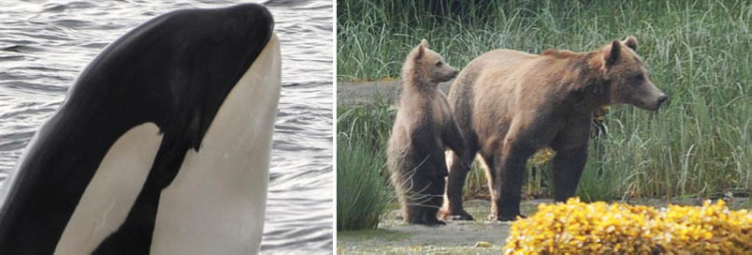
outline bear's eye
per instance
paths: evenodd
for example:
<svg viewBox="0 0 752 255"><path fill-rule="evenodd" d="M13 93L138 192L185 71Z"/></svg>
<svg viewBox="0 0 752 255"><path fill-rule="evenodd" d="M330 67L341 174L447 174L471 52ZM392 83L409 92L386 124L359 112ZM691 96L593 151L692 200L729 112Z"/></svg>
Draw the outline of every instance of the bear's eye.
<svg viewBox="0 0 752 255"><path fill-rule="evenodd" d="M638 74L631 77L632 82L636 84L642 82L644 79L644 75L642 74Z"/></svg>
<svg viewBox="0 0 752 255"><path fill-rule="evenodd" d="M444 64L440 61L436 63L437 68L438 67L440 67Z"/></svg>

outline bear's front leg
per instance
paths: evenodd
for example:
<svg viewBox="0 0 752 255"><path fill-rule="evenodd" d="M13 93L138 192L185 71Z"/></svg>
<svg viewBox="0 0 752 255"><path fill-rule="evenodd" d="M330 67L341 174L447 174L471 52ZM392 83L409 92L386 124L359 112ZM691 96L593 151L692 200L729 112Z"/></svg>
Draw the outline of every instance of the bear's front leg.
<svg viewBox="0 0 752 255"><path fill-rule="evenodd" d="M496 157L497 161L496 165L497 181L500 185L497 186L499 195L496 200L497 216L497 221L510 221L515 220L517 216L525 217L520 213L521 192L525 166L528 158L533 155L535 151L532 146L515 141L515 143L507 144L503 153Z"/></svg>
<svg viewBox="0 0 752 255"><path fill-rule="evenodd" d="M452 160L446 190L446 201L441 213L441 219L452 218L471 221L475 219L463 209L463 190L466 178L471 166L477 151L477 146L471 146L460 130L458 125L454 121L450 121L444 129L442 133L442 139L447 146L452 150Z"/></svg>
<svg viewBox="0 0 752 255"><path fill-rule="evenodd" d="M466 155L462 157L458 156L456 153L452 153L453 157L452 163L449 174L446 190L446 199L444 207L441 213L441 218L445 220L451 218L456 217L456 219L470 221L475 220L472 216L464 210L462 197L463 195L463 190L466 178L473 160L473 158Z"/></svg>
<svg viewBox="0 0 752 255"><path fill-rule="evenodd" d="M554 140L551 147L556 152L552 163L553 167L554 197L556 202L564 202L569 198L575 196L576 191L580 177L587 161L591 122L589 118L584 118L579 121L572 121L568 127L560 132Z"/></svg>
<svg viewBox="0 0 752 255"><path fill-rule="evenodd" d="M573 149L557 151L553 160L553 169L554 193L555 201L560 202L564 202L569 198L575 195L578 183L587 160L588 150L587 145Z"/></svg>

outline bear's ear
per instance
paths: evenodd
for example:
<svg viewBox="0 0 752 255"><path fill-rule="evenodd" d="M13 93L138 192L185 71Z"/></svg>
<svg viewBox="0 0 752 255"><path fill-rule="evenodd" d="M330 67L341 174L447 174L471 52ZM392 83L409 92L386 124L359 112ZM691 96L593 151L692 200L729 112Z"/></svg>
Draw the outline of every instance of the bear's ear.
<svg viewBox="0 0 752 255"><path fill-rule="evenodd" d="M416 59L420 59L424 56L425 52L425 46L424 48L422 44L417 46L417 51L414 58Z"/></svg>
<svg viewBox="0 0 752 255"><path fill-rule="evenodd" d="M637 39L633 36L629 36L623 41L622 42L623 44L635 51L637 50Z"/></svg>
<svg viewBox="0 0 752 255"><path fill-rule="evenodd" d="M610 47L606 48L607 52L606 53L605 59L606 67L610 67L614 65L618 60L620 58L621 50L621 44L618 40L614 40L611 45Z"/></svg>
<svg viewBox="0 0 752 255"><path fill-rule="evenodd" d="M425 54L425 49L428 47L426 38L425 40L424 38L419 45L417 47L417 52L415 55L415 59L421 59Z"/></svg>

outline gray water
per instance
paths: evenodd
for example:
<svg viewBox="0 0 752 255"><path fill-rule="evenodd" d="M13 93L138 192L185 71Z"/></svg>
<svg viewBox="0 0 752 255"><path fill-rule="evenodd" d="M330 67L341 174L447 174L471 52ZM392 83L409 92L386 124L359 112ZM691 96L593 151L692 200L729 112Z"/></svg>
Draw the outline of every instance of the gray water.
<svg viewBox="0 0 752 255"><path fill-rule="evenodd" d="M285 253L293 251L311 253L331 253L333 244L332 216L333 208L332 155L333 151L332 64L332 1L326 0L295 1L291 0L272 0L265 4L274 15L276 23L275 29L280 39L283 59L283 86L278 117L275 129L266 220L261 250L265 253ZM248 1L231 0L209 1L170 0L162 1L132 0L104 1L38 0L20 1L2 0L0 4L0 184L13 169L17 159L35 132L55 111L61 104L69 87L83 68L109 43L144 21L172 10L187 8L211 8L224 7Z"/></svg>

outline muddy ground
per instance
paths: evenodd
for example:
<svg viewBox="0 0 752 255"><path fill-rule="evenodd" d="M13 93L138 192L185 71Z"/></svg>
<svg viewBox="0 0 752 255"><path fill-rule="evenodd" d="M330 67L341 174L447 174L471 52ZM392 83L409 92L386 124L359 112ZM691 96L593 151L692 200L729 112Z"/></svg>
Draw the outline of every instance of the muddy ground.
<svg viewBox="0 0 752 255"><path fill-rule="evenodd" d="M397 206L384 218L376 230L337 232L337 251L341 254L398 253L430 253L435 254L450 253L455 254L459 252L466 253L499 253L509 233L509 222L502 223L486 220L490 209L490 202L482 200L472 200L465 203L466 210L477 219L473 222L463 221L447 222L447 226L431 227L403 224L401 214ZM491 247L474 247L479 242L491 243Z"/></svg>
<svg viewBox="0 0 752 255"><path fill-rule="evenodd" d="M404 224L401 220L401 214L396 206L384 217L377 230L343 231L337 233L337 254L403 254L407 253L436 254L500 254L511 227L509 222L500 223L495 221L489 221L487 217L490 209L490 202L483 200L471 200L465 202L466 210L477 219L473 222L461 221L447 222L447 226L431 227ZM539 203L550 203L549 198L522 202L522 214L532 215ZM748 198L727 199L728 206L733 209L750 208L751 204ZM667 203L662 199L632 200L629 204L644 204L659 207L665 207ZM703 200L699 199L682 199L672 201L673 204L694 205L701 205Z"/></svg>

